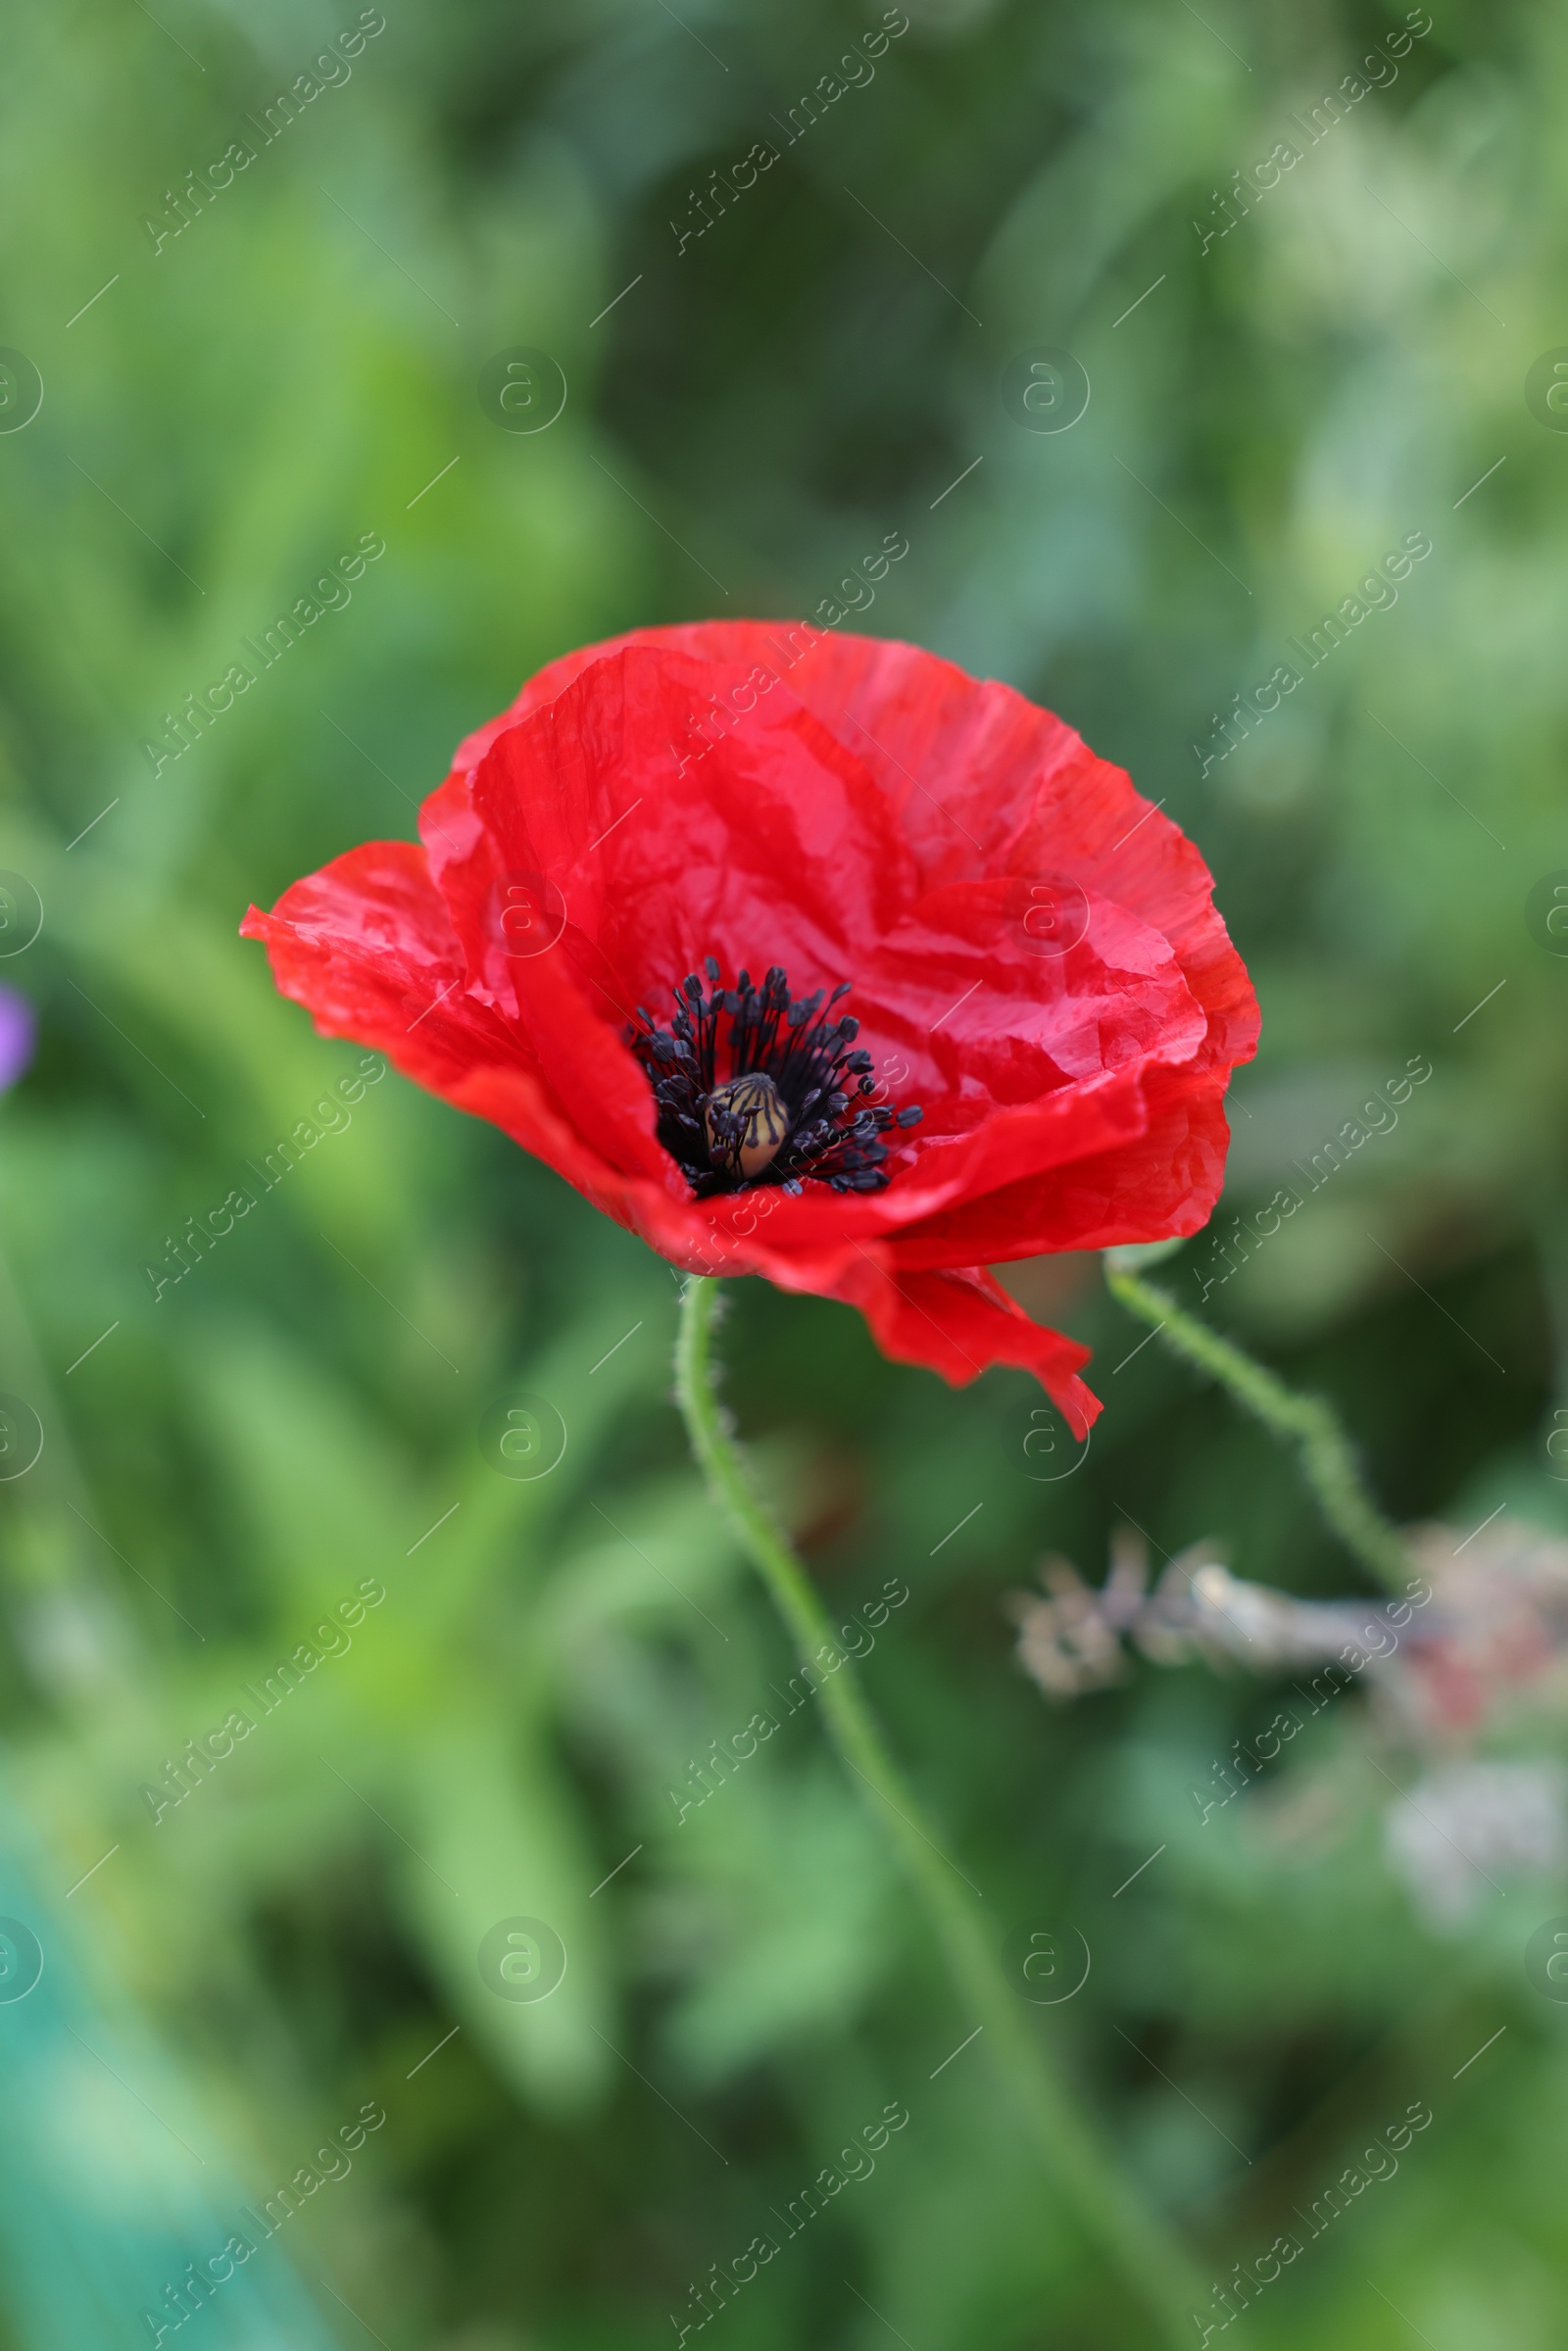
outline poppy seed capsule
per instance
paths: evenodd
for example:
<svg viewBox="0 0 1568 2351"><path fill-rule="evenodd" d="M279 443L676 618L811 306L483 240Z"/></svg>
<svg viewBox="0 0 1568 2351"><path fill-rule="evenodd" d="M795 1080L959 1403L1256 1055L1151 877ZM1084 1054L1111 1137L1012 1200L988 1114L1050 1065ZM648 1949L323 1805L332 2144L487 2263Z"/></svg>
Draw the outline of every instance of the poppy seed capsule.
<svg viewBox="0 0 1568 2351"><path fill-rule="evenodd" d="M788 1116L774 1081L766 1074L754 1071L734 1078L710 1093L703 1109L704 1126L711 1162L750 1180L762 1174L774 1159L788 1133Z"/></svg>

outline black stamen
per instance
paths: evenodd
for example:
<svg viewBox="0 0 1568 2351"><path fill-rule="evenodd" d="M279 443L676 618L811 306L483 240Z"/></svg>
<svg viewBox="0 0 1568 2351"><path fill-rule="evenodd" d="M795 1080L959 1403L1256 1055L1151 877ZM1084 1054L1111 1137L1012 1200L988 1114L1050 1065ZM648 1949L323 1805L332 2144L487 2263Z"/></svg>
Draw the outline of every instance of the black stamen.
<svg viewBox="0 0 1568 2351"><path fill-rule="evenodd" d="M693 973L672 990L675 1010L665 1031L641 1004L627 1041L647 1073L658 1108L657 1136L700 1197L770 1184L798 1197L808 1177L842 1192L873 1192L888 1186L886 1130L912 1128L922 1115L920 1108L852 1107L852 1100L875 1092L871 1055L852 1049L859 1024L853 1016L827 1017L852 984L792 999L783 966L770 966L759 988L743 968L733 989L721 987L718 962L705 957L710 993ZM720 1045L720 1017L729 1020L728 1038Z"/></svg>

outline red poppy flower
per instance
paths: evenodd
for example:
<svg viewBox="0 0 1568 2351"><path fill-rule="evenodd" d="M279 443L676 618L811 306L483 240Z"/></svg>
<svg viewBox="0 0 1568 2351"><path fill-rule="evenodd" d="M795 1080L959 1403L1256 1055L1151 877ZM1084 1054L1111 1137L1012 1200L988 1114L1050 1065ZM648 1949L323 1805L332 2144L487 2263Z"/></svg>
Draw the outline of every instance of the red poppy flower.
<svg viewBox="0 0 1568 2351"><path fill-rule="evenodd" d="M858 1306L885 1351L963 1383L996 1361L1029 1367L1082 1437L1100 1406L1076 1375L1089 1350L1026 1317L984 1268L1006 1259L1163 1239L1200 1229L1219 1192L1228 1134L1221 1103L1231 1068L1254 1050L1258 1009L1196 848L1061 720L915 648L784 623L732 622L643 631L555 661L459 751L451 775L420 811L421 844L370 842L289 888L271 915L250 909L244 934L266 940L278 988L310 1008L321 1032L367 1042L456 1106L492 1120L603 1209L687 1270L752 1274Z"/></svg>

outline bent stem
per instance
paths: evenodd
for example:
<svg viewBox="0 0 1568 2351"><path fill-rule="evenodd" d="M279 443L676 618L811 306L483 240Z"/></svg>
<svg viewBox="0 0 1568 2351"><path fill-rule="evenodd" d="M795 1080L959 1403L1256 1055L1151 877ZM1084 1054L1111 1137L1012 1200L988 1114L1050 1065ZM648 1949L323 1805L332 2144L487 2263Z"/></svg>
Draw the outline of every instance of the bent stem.
<svg viewBox="0 0 1568 2351"><path fill-rule="evenodd" d="M922 1824L918 1805L890 1753L848 1659L820 1684L818 1694L828 1733L846 1765L862 1786L920 1903L965 2010L985 2029L985 2050L1061 2193L1096 2245L1118 2266L1133 2293L1157 2320L1164 2341L1187 2344L1191 2314L1207 2292L1176 2239L1118 2172L1041 2037L1031 2031L961 1887L964 1883ZM833 1645L832 1625L813 1584L755 1492L717 1401L710 1344L720 1284L713 1278L690 1277L683 1294L675 1359L677 1398L695 1455L750 1556L803 1660L813 1665L823 1644Z"/></svg>
<svg viewBox="0 0 1568 2351"><path fill-rule="evenodd" d="M1302 1470L1326 1522L1375 1579L1401 1593L1407 1587L1411 1563L1397 1531L1370 1500L1338 1415L1324 1398L1300 1395L1157 1288L1131 1271L1118 1269L1107 1252L1103 1271L1108 1290L1128 1311L1155 1328L1170 1350L1219 1379L1242 1406L1282 1439L1297 1445Z"/></svg>

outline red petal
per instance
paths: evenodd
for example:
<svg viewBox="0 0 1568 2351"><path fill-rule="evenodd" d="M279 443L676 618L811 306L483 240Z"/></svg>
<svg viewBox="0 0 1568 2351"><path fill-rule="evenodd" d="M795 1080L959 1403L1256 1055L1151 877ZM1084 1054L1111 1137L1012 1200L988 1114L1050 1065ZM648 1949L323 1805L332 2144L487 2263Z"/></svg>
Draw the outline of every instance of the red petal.
<svg viewBox="0 0 1568 2351"><path fill-rule="evenodd" d="M1052 1329L1034 1323L984 1269L891 1273L863 1250L830 1294L863 1312L882 1351L894 1359L927 1366L956 1386L965 1385L993 1364L1006 1364L1032 1371L1063 1412L1075 1436L1082 1441L1102 1406L1076 1374L1091 1350Z"/></svg>
<svg viewBox="0 0 1568 2351"><path fill-rule="evenodd" d="M412 1076L503 1128L659 1250L705 1271L751 1271L860 1304L889 1352L964 1380L990 1360L1027 1364L1081 1428L1099 1407L1074 1376L1085 1350L1029 1321L976 1264L1197 1230L1218 1193L1227 1135L1220 1102L1231 1064L1252 1052L1258 1011L1195 847L1057 718L915 648L793 625L741 622L650 631L571 654L532 678L512 710L470 738L420 814L425 850L371 844L302 884L245 929L268 940L280 987L312 1006L322 1029L374 1043ZM892 1102L924 1101L926 1124L895 1142L895 1180L882 1195L762 1192L697 1203L655 1140L649 1089L624 1041L639 1001L667 1012L669 987L712 953L733 976L783 961L797 991L852 978L866 1050L908 1064ZM547 876L565 923L547 955L515 955L499 926L508 884L518 872ZM1087 933L1053 961L1017 937L1031 894L1063 878L1088 911Z"/></svg>
<svg viewBox="0 0 1568 2351"><path fill-rule="evenodd" d="M787 682L791 694L859 755L884 791L916 858L924 884L1003 870L1028 878L1066 875L1136 913L1170 940L1194 995L1210 1016L1208 1059L1241 1062L1255 1050L1259 1016L1248 975L1212 904L1212 880L1197 848L1136 791L1124 771L1098 758L1065 722L996 680L980 681L921 648L791 622L715 621L639 632L564 656L527 683L513 710L467 740L457 757L460 770L521 710L541 706L605 655L633 644L692 653L713 666L709 690L721 700L759 665Z"/></svg>
<svg viewBox="0 0 1568 2351"><path fill-rule="evenodd" d="M784 661L772 632L756 625L651 634L610 654L579 654L530 685L509 726L486 730L489 746L426 806L432 859L469 959L494 1004L520 1018L562 1096L575 1088L577 1117L608 1160L655 1179L664 1166L651 1140L645 1080L624 1051L624 1026L640 1001L665 1007L669 984L715 951L731 979L739 965L784 961L797 988L854 977L862 1043L881 1062L898 1053L908 1068L896 1100L919 1100L926 1112L890 1192L851 1201L815 1193L785 1204L770 1229L768 1253L899 1229L1065 1161L1127 1147L1148 1131L1143 1075L1152 1062L1194 1058L1204 1046L1204 1021L1164 937L1111 901L1095 901L1088 935L1063 957L1040 957L1025 935L1028 879L972 879L916 897L911 865L887 799L859 762L798 707L794 692L820 647L777 682ZM569 924L559 953L512 961L495 948L495 894L505 870L547 872L565 896ZM709 709L714 681L744 680L746 710L709 743L691 732L691 710ZM724 663L701 667L674 647L718 636L727 648ZM1028 1233L992 1253L1031 1253L1046 1243ZM1120 788L1122 814L1143 805L1115 770L1103 770ZM943 1262L971 1263L984 1252L960 1241ZM945 685L979 691L945 663L935 664ZM882 659L891 650L852 639L853 649ZM770 660L740 666L736 650ZM799 632L782 653L812 644ZM935 1230L921 1255L938 1257Z"/></svg>
<svg viewBox="0 0 1568 2351"><path fill-rule="evenodd" d="M270 915L250 907L241 935L264 940L279 992L308 1006L321 1034L347 1037L377 1048L405 1074L471 1113L492 1121L602 1206L627 1221L613 1191L613 1171L585 1146L575 1124L550 1091L523 1037L466 988L463 955L445 904L430 882L422 850L408 843L365 844L289 888Z"/></svg>
<svg viewBox="0 0 1568 2351"><path fill-rule="evenodd" d="M785 961L797 989L845 977L914 894L912 865L892 813L861 761L786 693L770 689L737 726L711 746L691 730L712 681L709 670L669 650L637 646L617 654L498 737L472 776L472 802L503 864L534 863L558 882L580 928L594 939L631 997L668 1004L668 988L713 953L728 971Z"/></svg>
<svg viewBox="0 0 1568 2351"><path fill-rule="evenodd" d="M1229 1130L1221 1102L1228 1072L1155 1071L1145 1082L1147 1128L1138 1137L1069 1159L906 1225L888 1238L889 1257L901 1266L936 1267L981 1260L989 1264L1050 1252L1103 1249L1196 1233L1206 1223L1222 1188Z"/></svg>

